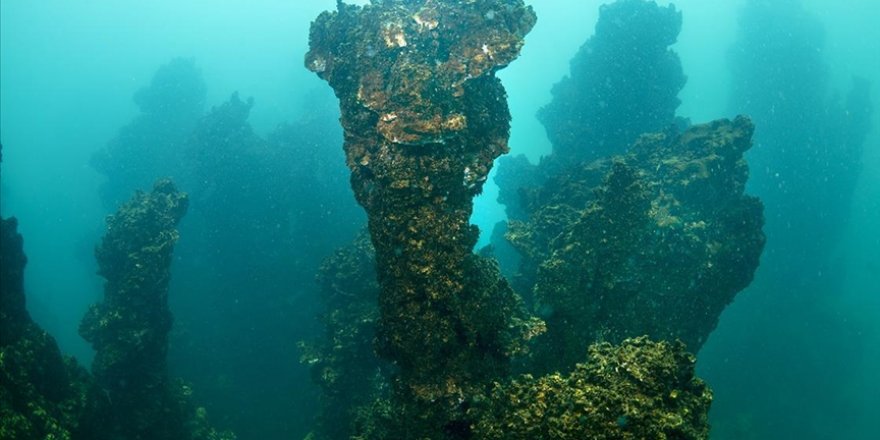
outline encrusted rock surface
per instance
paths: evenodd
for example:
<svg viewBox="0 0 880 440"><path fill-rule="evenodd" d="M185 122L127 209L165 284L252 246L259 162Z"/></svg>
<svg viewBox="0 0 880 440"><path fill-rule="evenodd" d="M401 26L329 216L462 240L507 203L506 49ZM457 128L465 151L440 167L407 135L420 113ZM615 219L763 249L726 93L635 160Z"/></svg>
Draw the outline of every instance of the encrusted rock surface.
<svg viewBox="0 0 880 440"><path fill-rule="evenodd" d="M693 375L693 358L679 345L625 339L632 327L619 330L621 347L594 346L589 365L575 367L601 332L582 321L572 327L562 314L586 312L593 297L584 288L580 264L591 256L570 252L576 249L622 257L625 262L601 270L601 278L638 277L626 271L633 244L648 240L652 203L658 202L656 221L706 248L694 260L716 251L712 239L690 229L705 213L681 212L667 206L697 195L679 187L716 189L739 202L743 181L741 155L747 147L752 126L744 119L692 131L681 136L661 134L645 138L632 156L579 169L571 162L573 176L559 173L553 187L525 190L519 208L524 222L509 231L534 270L524 280L546 280L546 291L537 295L551 310L544 314L554 325L546 341L530 346L547 329L540 320L524 313L522 303L490 259L472 254L478 231L469 223L473 196L479 193L494 159L507 151L509 116L503 88L493 73L513 60L536 17L518 0L431 1L375 0L363 8L338 2L338 11L324 13L313 23L306 65L332 86L340 102L347 160L356 197L368 215L379 285L375 346L378 355L391 363L393 374L364 385L359 395L373 394L373 401L339 416L358 439L424 438L442 439L513 438L636 438L640 435L704 439L710 393ZM328 340L336 344L313 358L322 376L318 383L334 386L361 376L341 354L365 353L364 330L374 321L368 306L358 311L336 301L325 316L343 318L350 323L328 322ZM556 368L576 369L567 380L557 373L535 379L527 376L510 383L512 358L518 367L544 373ZM620 214L621 227L631 224L636 239L616 245L603 228ZM532 412L546 409L544 399L552 400L559 419ZM569 402L565 399L587 393L593 403ZM352 267L345 259L336 261L343 275ZM340 437L319 429L314 437ZM569 350L554 357L550 352L560 347ZM509 393L523 396L521 402L509 400ZM603 405L602 411L587 410L591 404ZM732 174L714 174L716 166ZM554 389L558 398L539 391ZM335 278L349 286L349 277ZM667 169L657 165L668 159Z"/></svg>
<svg viewBox="0 0 880 440"><path fill-rule="evenodd" d="M762 205L756 198L743 194L749 170L742 154L751 146L752 124L746 117L695 126L680 134L672 132L644 135L632 146L630 154L576 166L547 181L545 185L526 191L531 214L529 220L512 222L507 236L524 256L524 277L533 281L536 310L547 322L549 342L541 345L547 369L564 369L578 361L590 343L600 341L621 342L624 338L648 335L656 339L685 342L689 350L696 352L716 325L720 314L738 292L750 283L764 245Z"/></svg>
<svg viewBox="0 0 880 440"><path fill-rule="evenodd" d="M521 333L515 324L519 303L494 266L471 253L479 233L469 222L473 197L479 193L495 158L506 152L510 118L503 87L493 73L511 62L518 54L525 35L535 23L535 14L519 0L488 0L455 2L391 0L359 7L338 3L338 11L322 13L312 25L306 65L331 85L340 101L346 154L356 198L368 214L370 234L375 248L380 293L377 338L379 353L400 368L395 388L402 408L409 406L424 418L399 421L457 437L463 401L473 387L506 370L510 335Z"/></svg>
<svg viewBox="0 0 880 440"><path fill-rule="evenodd" d="M313 439L349 439L356 431L356 419L363 408L371 405L387 382L387 366L376 356L373 343L376 325L379 315L377 301L379 289L376 279L374 251L367 234L363 233L350 246L340 249L326 259L320 270L318 278L325 310L321 317L326 332L314 342L300 344L303 351L302 362L310 366L314 382L320 385L323 393L322 410L316 427L311 434Z"/></svg>
<svg viewBox="0 0 880 440"><path fill-rule="evenodd" d="M471 412L481 414L474 426L474 438L489 440L576 439L708 439L708 410L713 396L703 382L694 376L694 357L686 352L682 344L655 342L641 337L623 341L618 347L604 342L590 346L587 362L576 365L573 371L566 375L555 373L536 378L526 374L507 383L496 383L488 399L477 404Z"/></svg>
<svg viewBox="0 0 880 440"><path fill-rule="evenodd" d="M105 428L114 438L171 440L184 439L233 439L232 434L216 432L208 426L203 409L193 407L190 402L191 388L170 378L167 371L166 358L172 319L168 304L168 291L172 254L178 235L176 227L188 208L188 196L178 191L169 179L156 181L151 193L138 192L114 214L107 218L107 231L96 251L100 275L106 279L103 301L90 307L80 326L81 335L94 346L96 353L92 368L93 374L112 404L110 415Z"/></svg>

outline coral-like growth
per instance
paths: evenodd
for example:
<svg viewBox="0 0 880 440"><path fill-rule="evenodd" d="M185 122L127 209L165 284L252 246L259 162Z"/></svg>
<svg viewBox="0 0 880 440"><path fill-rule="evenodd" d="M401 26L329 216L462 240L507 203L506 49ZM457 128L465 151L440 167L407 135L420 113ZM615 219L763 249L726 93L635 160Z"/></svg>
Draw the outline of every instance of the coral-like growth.
<svg viewBox="0 0 880 440"><path fill-rule="evenodd" d="M178 192L172 182L166 179L158 181L150 194L139 192L113 215L107 217L107 231L96 251L100 275L106 279L103 301L91 307L81 323L80 332L95 348L96 354L92 367L94 375L112 403L108 431L123 439L211 439L230 438L229 434L220 434L206 426L203 411L190 407L188 399L191 392L188 387L170 379L167 372L166 355L172 320L168 304L168 288L173 248L178 238L176 226L187 210L188 200L186 194Z"/></svg>
<svg viewBox="0 0 880 440"><path fill-rule="evenodd" d="M435 435L446 430L449 435L459 436L458 418L471 388L506 369L509 335L521 331L511 324L519 302L493 266L472 255L478 232L469 222L473 196L479 193L494 159L506 151L510 118L502 85L493 74L518 56L525 35L535 23L534 13L519 0L485 0L473 2L406 1L391 0L358 7L339 3L337 12L324 12L312 25L306 65L330 83L339 98L346 138L344 144L356 199L367 211L371 236L375 249L380 292L377 336L379 353L401 369L394 393L405 415L397 422L411 425L411 435Z"/></svg>
<svg viewBox="0 0 880 440"><path fill-rule="evenodd" d="M369 439L428 438L622 438L652 437L704 438L710 394L693 375L693 360L680 345L629 340L621 347L594 346L590 365L578 367L568 380L557 374L537 379L526 377L505 385L513 356L529 352L528 341L545 331L544 323L523 313L522 305L492 261L472 253L477 231L468 223L474 195L478 194L494 158L505 152L509 118L502 87L492 73L513 60L535 17L520 1L435 2L429 1L375 1L363 8L338 3L338 11L321 15L313 24L307 66L329 82L339 97L346 137L344 146L356 197L368 214L379 284L376 344L379 354L398 368L385 387L361 384L357 396L373 396L372 404L346 407L344 429L333 434L325 429L320 435ZM521 249L531 248L524 258L547 290L538 297L559 312L546 314L553 321L548 349L538 349L539 368L572 367L599 336L589 321L571 327L561 314L586 313L596 300L583 278L595 275L631 290L629 260L639 260L635 246L664 239L644 237L662 226L669 236L704 246L693 251L701 263L719 263L721 273L728 270L712 232L698 231L701 221L733 221L736 209L680 211L667 205L692 202L691 197L720 194L706 203L741 202L745 175L741 155L748 145L752 125L745 119L695 129L679 137L658 135L644 139L631 157L586 168L522 199L519 210L529 223L510 229ZM364 329L351 325L372 324L370 307L351 308L337 302L327 316L348 319L349 323L328 322L329 339L352 353L365 353ZM326 348L315 359L325 387L363 377L344 357ZM623 261L608 267L594 265L596 251ZM616 244L603 228L617 222L613 230L633 238ZM760 227L760 204L745 197L743 204L756 208ZM635 320L620 335L642 328ZM706 274L688 266L695 278ZM555 349L565 349L558 358L549 354ZM678 288L657 282L657 289Z"/></svg>
<svg viewBox="0 0 880 440"><path fill-rule="evenodd" d="M529 194L523 194L523 189L539 187L547 180L567 172L568 167L624 153L640 134L664 130L673 124L684 125L685 121L676 119L675 112L680 102L677 97L686 80L677 54L669 48L676 40L681 27L682 17L673 5L661 7L651 0L621 0L601 7L595 33L580 49L571 62L570 74L553 87L553 100L539 111L538 115L552 143L552 154L542 158L538 165L532 165L525 156L500 158L495 180L499 188L498 202L504 205L509 220L526 221L530 214L527 208ZM530 280L517 275L512 281L519 293L528 293ZM506 245L494 239L493 246L501 250ZM522 263L528 264L536 262L528 259ZM525 272L535 272L535 266ZM505 272L513 270L505 265Z"/></svg>
<svg viewBox="0 0 880 440"><path fill-rule="evenodd" d="M488 399L480 402L472 411L480 416L474 426L474 437L487 440L578 439L708 439L708 410L713 396L705 384L694 376L694 357L686 352L682 344L650 341L642 337L626 340L618 346L602 343L590 346L588 362L576 366L568 376L556 373L537 378L525 375L508 383L496 384Z"/></svg>
<svg viewBox="0 0 880 440"><path fill-rule="evenodd" d="M595 160L613 154L622 153L640 134L661 130L674 121L676 109L680 103L677 97L686 80L677 54L669 48L677 39L682 23L682 17L673 4L662 8L653 1L640 0L619 0L611 4L602 6L594 35L580 49L571 62L571 74L553 87L553 101L542 109L537 115L545 127L554 149L554 159L566 163Z"/></svg>
<svg viewBox="0 0 880 440"><path fill-rule="evenodd" d="M536 270L525 277L533 278L538 312L547 320L549 341L542 348L542 359L550 370L571 367L591 342L621 340L646 334L656 339L685 341L689 349L696 352L716 325L722 311L751 280L764 244L762 203L743 193L749 171L742 155L749 148L753 127L748 118L740 117L733 121L723 120L693 127L681 134L661 133L642 136L627 155L576 167L529 192L531 216L527 222L512 222L508 236L524 255L523 271Z"/></svg>

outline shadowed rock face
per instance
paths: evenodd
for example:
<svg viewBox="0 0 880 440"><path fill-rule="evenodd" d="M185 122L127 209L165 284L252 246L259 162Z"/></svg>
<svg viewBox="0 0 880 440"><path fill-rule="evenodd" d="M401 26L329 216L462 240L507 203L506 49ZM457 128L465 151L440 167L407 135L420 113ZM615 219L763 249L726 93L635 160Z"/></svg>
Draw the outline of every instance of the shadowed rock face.
<svg viewBox="0 0 880 440"><path fill-rule="evenodd" d="M106 393L112 406L105 428L114 438L131 439L219 439L235 438L229 434L216 432L207 425L204 411L191 406L188 398L192 392L189 387L169 378L166 364L168 340L172 319L168 304L168 290L173 249L178 238L176 227L188 208L188 196L178 191L170 180L164 179L157 182L150 194L138 192L114 214L107 218L107 231L96 251L100 275L106 279L103 301L91 307L81 323L80 333L97 350L92 367L95 378Z"/></svg>
<svg viewBox="0 0 880 440"><path fill-rule="evenodd" d="M17 232L16 218L0 219L0 438L9 439L53 438L77 440L101 439L108 438L100 424L106 414L107 402L99 387L86 371L71 358L63 357L54 338L34 323L25 308L25 296L23 288L23 278L26 259L22 249L23 239Z"/></svg>
<svg viewBox="0 0 880 440"><path fill-rule="evenodd" d="M166 408L171 405L170 382L167 374L166 355L171 316L167 301L172 252L178 237L176 226L186 211L188 200L186 195L178 192L169 180L157 182L152 194L139 193L107 219L107 232L96 251L100 275L106 279L103 301L91 307L81 323L80 334L95 347L96 353L92 368L93 373L114 404L115 429L119 429L124 438L171 438L181 420Z"/></svg>
<svg viewBox="0 0 880 440"><path fill-rule="evenodd" d="M110 390L112 398L118 402L133 388L140 387L144 389L162 388L166 379L166 364L167 336L171 326L171 315L167 303L172 252L179 235L175 227L186 211L188 202L187 195L177 192L170 180L159 181L151 194L139 193L107 220L107 233L96 250L100 275L106 279L103 302L92 307L84 318L81 330L83 337L94 345L96 350L93 371L100 382Z"/></svg>
<svg viewBox="0 0 880 440"><path fill-rule="evenodd" d="M536 17L520 0L484 0L457 2L421 1L376 1L362 8L340 3L336 12L324 12L312 25L306 65L331 85L340 101L346 153L356 199L367 211L381 290L377 336L379 353L399 367L403 393L423 402L438 401L456 408L468 385L495 375L507 365L506 340L518 302L495 268L471 254L479 232L469 223L473 197L479 193L495 158L506 152L510 118L504 89L493 73L515 59Z"/></svg>
<svg viewBox="0 0 880 440"><path fill-rule="evenodd" d="M756 198L743 194L749 171L742 154L751 146L752 123L741 116L734 121L722 120L693 127L680 134L662 133L644 135L632 146L629 154L573 167L549 180L543 186L524 191L530 220L512 222L507 236L524 256L524 277L532 280L538 313L548 322L548 338L539 357L549 370L567 368L579 360L591 342L602 341L619 342L626 338L647 335L659 340L681 340L695 353L716 325L721 312L752 279L764 243L762 205Z"/></svg>
<svg viewBox="0 0 880 440"><path fill-rule="evenodd" d="M0 292L3 292L0 296L0 345L5 345L18 339L24 331L24 327L32 321L25 307L24 280L24 270L27 263L27 258L23 251L23 238L17 231L17 218L12 217L7 219L0 218L2 229L0 258Z"/></svg>

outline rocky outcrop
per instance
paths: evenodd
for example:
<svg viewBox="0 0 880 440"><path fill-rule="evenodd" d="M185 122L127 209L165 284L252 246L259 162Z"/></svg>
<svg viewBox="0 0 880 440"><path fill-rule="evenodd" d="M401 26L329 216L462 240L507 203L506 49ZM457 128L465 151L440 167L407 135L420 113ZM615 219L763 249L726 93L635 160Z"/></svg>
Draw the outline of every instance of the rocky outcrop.
<svg viewBox="0 0 880 440"><path fill-rule="evenodd" d="M546 330L543 321L529 315L492 260L472 253L477 231L468 223L474 195L478 194L494 159L506 151L509 118L503 90L493 73L514 59L535 17L520 1L439 2L435 1L375 1L363 8L338 3L338 11L324 13L313 23L306 65L330 83L340 101L346 153L355 195L368 214L378 280L378 315L359 300L328 302L327 343L312 359L326 391L355 385L353 395L374 397L338 416L352 429L334 433L319 428L316 437L380 439L403 438L461 439L476 438L534 438L533 434L574 438L605 433L603 438L626 438L635 434L705 438L709 393L693 375L693 360L680 345L626 340L621 347L595 345L588 366L579 366L567 380L558 374L510 380L512 364L525 369L565 364L569 370L587 351L592 332L564 358L552 358L533 341ZM706 187L713 185L736 203L742 195L741 154L747 146L752 126L744 119L693 130L681 136L654 135L632 158L558 176L557 186L542 193L524 191L520 209L529 222L510 229L510 235L531 231L532 240L513 239L523 249L531 245L535 252L525 254L549 290L542 301L579 302L576 287L559 280L542 264L545 259L565 259L555 264L579 264L570 248L606 247L601 224L582 226L583 211L615 211L604 216L635 227L632 235L646 234L651 203L657 198L659 216L671 235L690 233L702 216L666 206L697 195L676 186ZM391 375L372 375L369 381L345 357L368 355L366 336L374 325L376 353L392 365ZM336 259L333 292L357 292L366 286L352 286L352 261L368 261L362 257ZM556 323L548 342L558 347L584 334L581 329ZM696 256L715 261L713 236L695 234L710 250ZM632 243L621 243L623 250L610 246L610 254L633 252ZM603 182L607 183L608 197L595 195ZM553 194L570 194L573 200L553 200ZM607 278L623 277L613 265ZM656 165L666 159L673 160L662 172ZM715 175L717 166L730 173ZM559 182L572 185L561 192Z"/></svg>
<svg viewBox="0 0 880 440"><path fill-rule="evenodd" d="M661 7L651 0L620 0L600 7L594 35L586 41L571 61L570 73L553 87L553 99L537 113L552 144L552 154L542 157L539 164L533 166L524 155L499 158L495 181L499 188L498 202L504 205L508 220L525 221L530 214L523 205L528 195L523 195L523 189L540 187L548 180L565 173L572 167L626 152L641 134L665 130L674 125L683 127L688 123L675 115L680 102L677 97L686 81L678 55L669 47L676 42L682 23L682 14L672 5ZM512 281L520 293L529 292L529 281L515 275ZM491 243L498 249L503 249L506 245L496 240ZM504 271L512 271L506 265Z"/></svg>
<svg viewBox="0 0 880 440"><path fill-rule="evenodd" d="M591 343L601 341L617 342L644 334L659 340L684 340L689 350L696 352L716 325L721 312L752 279L764 244L762 205L756 198L743 194L749 170L742 154L750 147L753 126L746 117L694 126L679 135L673 132L644 135L633 145L629 154L570 168L540 187L525 191L531 216L526 222L512 222L507 236L523 255L525 278L532 278L537 313L547 321L549 341L541 345L541 361L549 371L568 368L576 363Z"/></svg>
<svg viewBox="0 0 880 440"><path fill-rule="evenodd" d="M694 375L695 360L680 343L652 342L644 337L624 340L618 347L604 342L590 346L587 362L576 365L573 371L566 375L554 373L539 377L524 375L506 383L496 383L489 398L477 404L471 412L479 415L474 427L475 438L490 440L575 439L708 439L707 413L713 396L707 386Z"/></svg>
<svg viewBox="0 0 880 440"><path fill-rule="evenodd" d="M89 309L81 324L80 333L97 350L92 367L93 374L112 404L106 430L115 438L130 439L219 439L234 438L229 434L216 432L207 426L204 410L195 408L188 400L192 392L188 386L170 378L167 371L166 358L172 319L168 304L168 291L172 253L178 237L176 226L187 210L188 198L167 179L158 181L150 194L139 192L113 215L107 217L107 231L96 251L100 275L106 279L103 300Z"/></svg>
<svg viewBox="0 0 880 440"><path fill-rule="evenodd" d="M338 11L322 13L312 25L306 66L330 83L339 98L345 137L344 147L356 198L367 212L380 285L377 339L379 354L400 369L395 384L395 402L402 415L395 420L412 436L463 438L468 434L462 406L475 387L506 370L509 340L519 332L515 324L519 302L493 265L472 254L478 231L469 222L473 197L479 193L495 158L506 152L510 118L502 85L493 73L517 58L524 36L535 23L534 13L519 0L466 2L404 1L375 1L363 8L338 2Z"/></svg>

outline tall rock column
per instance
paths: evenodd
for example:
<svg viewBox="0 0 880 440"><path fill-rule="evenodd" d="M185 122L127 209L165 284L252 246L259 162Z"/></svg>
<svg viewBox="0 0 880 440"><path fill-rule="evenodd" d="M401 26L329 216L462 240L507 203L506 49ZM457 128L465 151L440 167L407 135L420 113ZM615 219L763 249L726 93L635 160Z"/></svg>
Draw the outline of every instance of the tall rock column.
<svg viewBox="0 0 880 440"><path fill-rule="evenodd" d="M139 192L107 220L107 232L96 251L100 275L106 279L103 301L91 307L81 323L80 333L97 350L91 369L112 403L112 428L122 439L167 439L190 438L182 434L185 422L167 373L166 355L172 320L168 304L168 290L173 249L178 237L176 226L187 210L188 202L186 194L178 192L170 180L160 180L149 194Z"/></svg>
<svg viewBox="0 0 880 440"><path fill-rule="evenodd" d="M504 89L494 74L518 56L525 35L535 23L535 13L520 0L488 0L445 2L426 0L375 0L363 8L338 2L337 11L322 13L312 25L306 66L330 84L340 101L341 121L345 131L344 147L356 198L368 213L370 234L375 247L380 288L377 343L378 353L399 367L398 391L418 415L421 404L453 410L468 398L471 387L497 374L507 366L507 339L517 308L516 297L491 264L471 254L479 231L469 223L473 197L479 193L495 158L506 152L510 118ZM456 431L455 422L447 421L443 429Z"/></svg>

